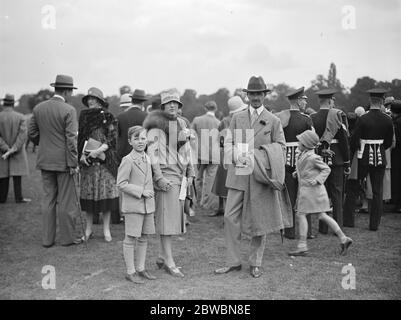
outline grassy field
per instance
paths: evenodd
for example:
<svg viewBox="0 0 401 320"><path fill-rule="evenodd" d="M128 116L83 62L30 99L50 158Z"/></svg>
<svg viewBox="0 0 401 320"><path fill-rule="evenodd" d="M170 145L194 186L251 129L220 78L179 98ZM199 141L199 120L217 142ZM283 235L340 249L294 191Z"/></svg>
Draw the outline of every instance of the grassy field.
<svg viewBox="0 0 401 320"><path fill-rule="evenodd" d="M225 250L221 217L215 218L208 217L205 212L196 212L185 235L174 239L174 253L177 265L181 266L186 277L182 279L173 278L162 270L158 270L155 263L158 250L158 240L156 236L151 237L148 248L147 267L159 278L155 281L149 281L142 285L134 285L124 279L125 268L122 253L123 225L112 225L113 242L107 243L103 241L101 225L95 225L95 238L90 240L86 249L84 245L68 247L57 245L48 249L41 247L41 221L40 204L42 189L39 171L34 169L35 155L29 153L32 174L23 180L24 196L34 199L30 204L15 204L11 187L7 204L0 204L0 299L170 299L174 300L189 299L348 299L401 299L401 214L387 213L383 218L378 232L368 231L368 215L357 216L356 228L344 228L345 233L354 239L354 244L350 249L348 256L340 257L338 239L332 235L320 235L309 243L311 254L307 257L290 258L287 253L296 243L285 239L283 245L279 234L272 234L268 236L263 262L264 274L260 279L250 277L247 261L248 240L243 239L243 271L218 276L213 274L214 269L223 265ZM356 287L353 291L342 288L342 268L350 263L355 267ZM56 273L56 289L42 289L42 268L46 265L54 266Z"/></svg>

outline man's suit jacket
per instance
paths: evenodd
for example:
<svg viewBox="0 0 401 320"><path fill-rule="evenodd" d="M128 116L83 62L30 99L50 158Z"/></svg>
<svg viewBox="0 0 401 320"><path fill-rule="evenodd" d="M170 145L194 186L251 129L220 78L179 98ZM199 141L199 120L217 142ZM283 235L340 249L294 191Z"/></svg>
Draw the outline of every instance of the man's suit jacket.
<svg viewBox="0 0 401 320"><path fill-rule="evenodd" d="M121 113L117 116L118 124L118 137L117 154L120 160L131 152L132 146L128 142L128 129L133 126L137 125L142 126L143 122L147 115L147 113L135 107L133 107L128 110Z"/></svg>
<svg viewBox="0 0 401 320"><path fill-rule="evenodd" d="M225 154L225 163L229 162L226 184L226 188L230 188L245 191L249 189L250 177L249 175L236 175L234 164L232 160L236 160L238 155L237 143L249 143L249 152L253 149L258 149L260 146L276 142L283 146L283 152L285 152L285 143L286 143L283 130L280 119L264 108L262 112L251 128L250 122L250 113L248 109L235 113L231 121L229 130L224 144ZM253 129L253 132L248 130Z"/></svg>
<svg viewBox="0 0 401 320"><path fill-rule="evenodd" d="M70 167L75 168L78 164L77 140L78 130L77 114L75 108L56 96L37 105L33 110L33 114L30 122L28 135L35 144L39 144L39 148L37 158L37 168L41 170L55 171L59 171L63 172L68 171Z"/></svg>
<svg viewBox="0 0 401 320"><path fill-rule="evenodd" d="M209 114L205 114L194 118L192 123L191 128L196 132L198 140L197 157L200 161L200 163L208 164L209 163L219 164L220 162L219 130L218 129L220 122L216 117Z"/></svg>

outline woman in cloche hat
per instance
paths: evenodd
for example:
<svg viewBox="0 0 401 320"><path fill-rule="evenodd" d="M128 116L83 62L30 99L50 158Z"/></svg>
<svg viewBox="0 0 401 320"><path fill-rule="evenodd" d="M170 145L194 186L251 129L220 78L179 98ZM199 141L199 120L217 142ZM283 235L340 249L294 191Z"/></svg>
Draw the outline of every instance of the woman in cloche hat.
<svg viewBox="0 0 401 320"><path fill-rule="evenodd" d="M353 240L345 235L335 220L325 213L330 210L330 205L328 195L324 183L330 173L330 168L314 150L319 144L319 138L315 132L311 130L307 130L297 136L298 141L298 148L300 153L297 158L296 166L296 170L293 175L298 178L299 183L296 207L296 214L299 224L299 241L296 249L288 254L292 256L301 256L306 255L308 251L307 242L307 237L308 225L306 215L311 214L318 214L318 218L323 221L336 233L340 240L341 246L341 255L346 255L349 246L352 244Z"/></svg>
<svg viewBox="0 0 401 320"><path fill-rule="evenodd" d="M78 146L78 156L80 161L81 177L81 184L80 201L82 210L86 212L86 217L87 221L85 234L86 240L92 236L93 216L102 213L104 240L109 243L112 239L110 231L110 223L111 211L118 210L119 201L116 183L116 179L118 167L118 163L116 150L117 136L116 132L117 128L114 116L107 110L108 104L103 95L102 91L98 88L92 87L82 99L83 104L89 108L81 111L79 119Z"/></svg>
<svg viewBox="0 0 401 320"><path fill-rule="evenodd" d="M143 127L148 130L148 154L152 161L152 166L154 174L155 188L155 214L156 230L160 237L160 253L156 263L159 268L163 268L167 273L175 277L184 277L184 275L176 265L172 252L172 236L185 233L184 207L184 199L180 200L180 193L182 181L186 181L183 177L188 178L188 185L192 185L194 174L194 170L190 158L190 132L184 120L178 116L178 110L182 105L178 92L170 90L171 91L161 93L161 102L160 109L149 113L143 123Z"/></svg>

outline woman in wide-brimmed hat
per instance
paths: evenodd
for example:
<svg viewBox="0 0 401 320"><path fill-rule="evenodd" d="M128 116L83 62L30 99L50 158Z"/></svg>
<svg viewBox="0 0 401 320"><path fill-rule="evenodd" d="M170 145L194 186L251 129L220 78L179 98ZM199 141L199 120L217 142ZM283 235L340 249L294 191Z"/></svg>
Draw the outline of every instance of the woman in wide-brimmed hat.
<svg viewBox="0 0 401 320"><path fill-rule="evenodd" d="M78 144L78 154L80 162L81 172L81 184L80 201L82 209L86 212L86 216L87 222L85 235L87 239L92 236L92 228L94 215L102 214L103 222L103 230L105 241L109 243L112 239L110 231L110 221L111 211L118 210L119 203L116 182L118 163L116 149L117 135L115 118L107 109L108 103L104 98L101 90L93 87L89 89L88 94L82 98L82 103L89 108L81 111L79 121ZM92 147L87 147L91 144L86 142L92 139Z"/></svg>
<svg viewBox="0 0 401 320"><path fill-rule="evenodd" d="M184 177L188 177L188 184L191 185L193 181L194 173L193 167L190 160L190 147L189 142L190 136L190 132L184 120L178 117L178 110L182 105L178 93L174 91L170 91L161 93L161 103L160 110L150 112L142 125L148 130L148 153L152 161L153 172L154 176L156 211L155 209L156 230L160 237L160 244L161 244L159 257L156 262L159 268L164 268L166 272L176 277L184 277L184 275L176 265L172 253L172 236L181 234L185 232L184 206L184 199L180 201L180 191L182 182Z"/></svg>

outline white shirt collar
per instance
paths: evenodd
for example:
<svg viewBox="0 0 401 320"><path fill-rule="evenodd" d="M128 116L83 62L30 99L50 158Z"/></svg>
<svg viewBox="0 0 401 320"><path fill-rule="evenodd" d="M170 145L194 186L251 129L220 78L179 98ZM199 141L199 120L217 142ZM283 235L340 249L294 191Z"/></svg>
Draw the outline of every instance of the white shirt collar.
<svg viewBox="0 0 401 320"><path fill-rule="evenodd" d="M215 113L211 111L207 111L206 114L207 115L209 115L215 117Z"/></svg>
<svg viewBox="0 0 401 320"><path fill-rule="evenodd" d="M256 111L258 115L259 116L263 111L264 107L263 105L261 106L255 110L256 109L251 106L249 106L250 114L254 114L252 113Z"/></svg>
<svg viewBox="0 0 401 320"><path fill-rule="evenodd" d="M64 101L65 103L65 98L57 94L54 94L54 96L52 96L60 99Z"/></svg>

